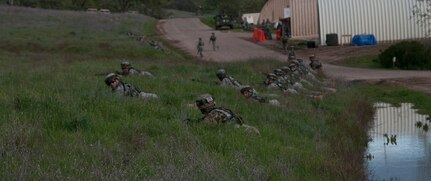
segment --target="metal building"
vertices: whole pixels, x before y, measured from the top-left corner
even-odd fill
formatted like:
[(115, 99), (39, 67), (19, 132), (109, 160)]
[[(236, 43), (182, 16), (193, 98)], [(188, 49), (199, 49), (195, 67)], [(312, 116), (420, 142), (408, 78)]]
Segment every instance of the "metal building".
[(317, 0), (291, 0), (290, 4), (291, 4), (290, 8), (291, 14), (291, 24), (292, 38), (307, 39), (318, 39), (319, 34), (318, 33), (318, 17), (317, 4)]
[(339, 43), (343, 43), (354, 35), (361, 34), (373, 34), (378, 42), (386, 42), (409, 39), (427, 38), (426, 31), (431, 26), (422, 26), (417, 22), (417, 18), (413, 16), (413, 7), (419, 2), (416, 0), (318, 0), (318, 5), (320, 32), (320, 43), (324, 45), (326, 40), (326, 34), (331, 33), (337, 33), (339, 38)]
[(262, 23), (263, 20), (267, 20), (268, 19), (273, 23), (277, 22), (281, 19), (285, 18), (285, 9), (289, 7), (290, 0), (269, 0), (264, 6), (261, 11), (260, 13), (260, 17), (258, 21), (258, 23)]
[(269, 0), (262, 9), (259, 23), (264, 19), (269, 19), (272, 23), (286, 18), (286, 9), (288, 9), (290, 20), (290, 26), (292, 38), (317, 40), (318, 44), (326, 45), (326, 35), (336, 33), (338, 37), (338, 44), (350, 43), (353, 36), (360, 34), (373, 34), (379, 43), (411, 39), (418, 39), (429, 38), (427, 31), (431, 29), (431, 22), (429, 21), (424, 24), (418, 23), (418, 18), (413, 15), (413, 8), (420, 4), (419, 9), (425, 10), (431, 9), (430, 5), (427, 1), (413, 0)]

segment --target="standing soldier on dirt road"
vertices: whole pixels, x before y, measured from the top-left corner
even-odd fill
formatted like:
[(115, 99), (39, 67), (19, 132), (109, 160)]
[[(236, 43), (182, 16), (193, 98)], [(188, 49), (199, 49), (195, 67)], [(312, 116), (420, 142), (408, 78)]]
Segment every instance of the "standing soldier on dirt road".
[(197, 52), (202, 59), (203, 55), (202, 53), (204, 44), (201, 37), (199, 37), (199, 40), (197, 46), (197, 51), (199, 52)]
[(216, 37), (214, 33), (214, 31), (211, 35), (210, 40), (209, 38), (209, 43), (212, 43), (213, 51), (217, 50), (216, 49)]

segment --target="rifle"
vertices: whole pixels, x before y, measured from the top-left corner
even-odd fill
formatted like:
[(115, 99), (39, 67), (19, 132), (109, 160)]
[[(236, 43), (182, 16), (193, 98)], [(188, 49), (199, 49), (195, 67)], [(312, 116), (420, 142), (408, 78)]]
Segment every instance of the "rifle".
[(242, 87), (242, 84), (238, 81), (233, 78), (234, 77), (229, 76), (225, 77), (228, 78), (233, 84), (234, 85), (238, 87)]

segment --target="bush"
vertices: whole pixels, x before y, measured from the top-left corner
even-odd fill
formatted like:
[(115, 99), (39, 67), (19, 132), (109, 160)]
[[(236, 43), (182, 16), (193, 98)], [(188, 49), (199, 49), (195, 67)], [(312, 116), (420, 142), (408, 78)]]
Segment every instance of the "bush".
[(414, 41), (404, 41), (391, 46), (379, 55), (379, 60), (381, 65), (386, 68), (393, 68), (393, 57), (396, 57), (395, 67), (400, 69), (411, 70), (420, 70), (431, 69), (431, 56), (430, 49), (426, 47), (422, 44), (418, 42)]

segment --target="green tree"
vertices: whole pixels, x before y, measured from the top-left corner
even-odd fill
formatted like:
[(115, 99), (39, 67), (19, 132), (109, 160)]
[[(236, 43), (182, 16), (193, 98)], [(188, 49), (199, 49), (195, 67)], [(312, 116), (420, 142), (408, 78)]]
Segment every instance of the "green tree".
[[(416, 41), (402, 41), (402, 42), (395, 44), (391, 46), (379, 55), (380, 64), (386, 68), (391, 68), (394, 66), (400, 69), (411, 70), (418, 70), (431, 69), (431, 53), (429, 48), (420, 43)], [(394, 57), (396, 57), (396, 61), (393, 63)]]
[(144, 13), (150, 16), (157, 17), (155, 18), (160, 18), (164, 17), (165, 13), (163, 9), (171, 4), (173, 2), (170, 0), (140, 0), (140, 1), (142, 4), (140, 8)]
[(135, 6), (135, 4), (139, 1), (135, 0), (117, 0), (119, 11), (122, 11), (123, 12), (128, 10), (134, 6)]
[(89, 1), (87, 0), (71, 0), (71, 2), (74, 8), (75, 7), (77, 9), (85, 9), (87, 4), (88, 4)]
[(413, 16), (418, 24), (425, 28), (428, 36), (431, 35), (431, 30), (429, 26), (429, 23), (431, 19), (431, 8), (430, 10), (431, 4), (431, 0), (417, 0), (416, 4), (413, 6), (412, 10)]

